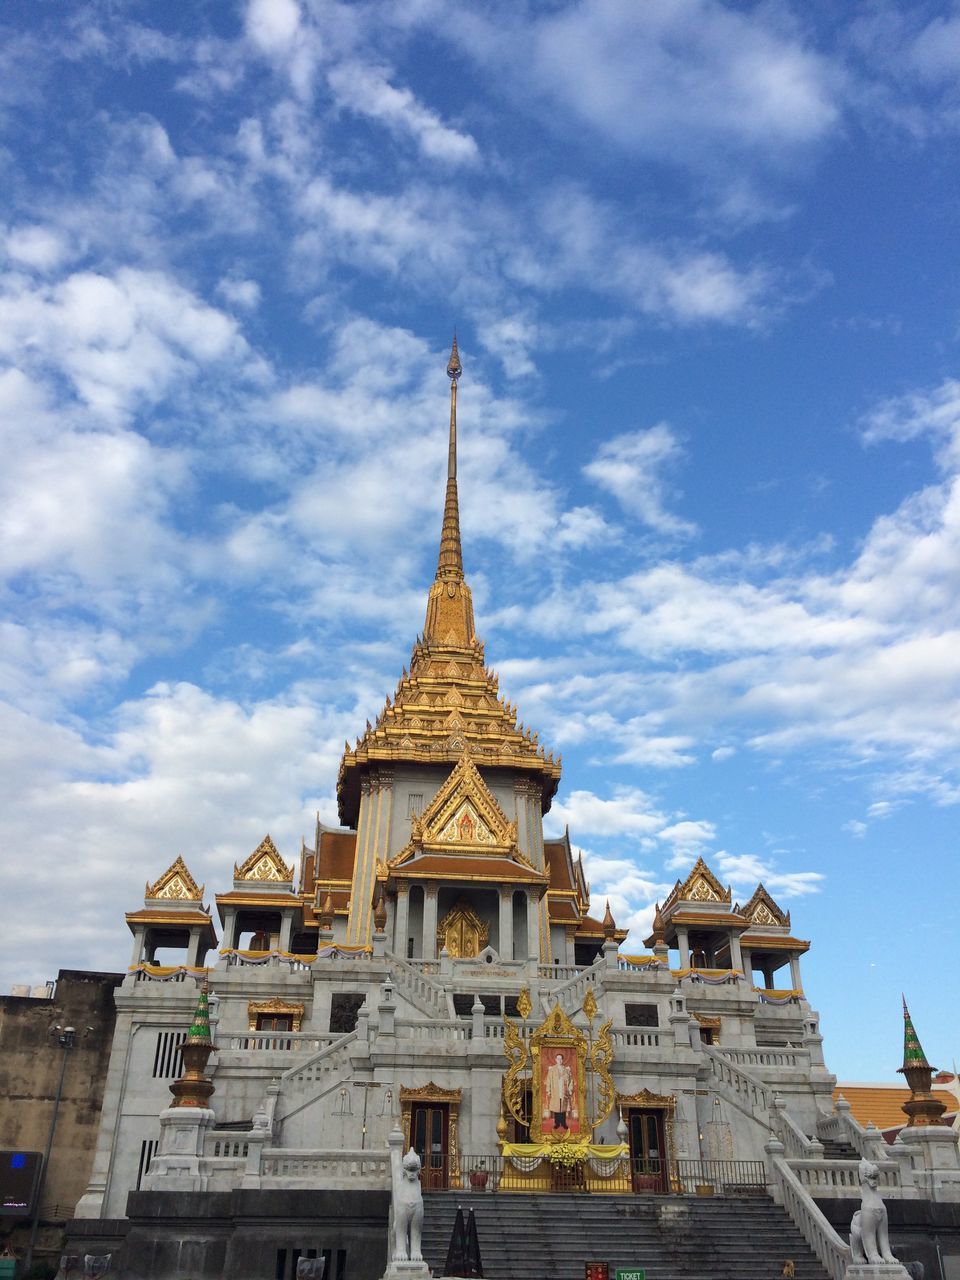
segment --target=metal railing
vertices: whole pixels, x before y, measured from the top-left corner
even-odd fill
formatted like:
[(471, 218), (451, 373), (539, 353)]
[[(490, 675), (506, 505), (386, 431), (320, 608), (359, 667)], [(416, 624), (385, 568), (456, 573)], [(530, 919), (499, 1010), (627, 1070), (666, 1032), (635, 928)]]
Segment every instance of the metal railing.
[(767, 1171), (763, 1161), (717, 1160), (667, 1160), (644, 1158), (587, 1159), (574, 1165), (555, 1164), (545, 1156), (503, 1156), (498, 1153), (481, 1155), (460, 1153), (455, 1157), (445, 1153), (427, 1153), (422, 1162), (421, 1184), (424, 1194), (453, 1190), (480, 1193), (525, 1193), (548, 1194), (592, 1193), (650, 1195), (758, 1195), (767, 1192)]

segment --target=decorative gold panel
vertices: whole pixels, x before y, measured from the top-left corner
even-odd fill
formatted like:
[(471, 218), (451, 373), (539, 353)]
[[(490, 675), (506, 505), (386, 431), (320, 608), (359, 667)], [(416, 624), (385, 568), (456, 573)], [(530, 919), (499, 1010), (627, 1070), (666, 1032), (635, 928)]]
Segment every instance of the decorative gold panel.
[(303, 1002), (288, 1002), (277, 996), (266, 1001), (252, 1001), (248, 1003), (248, 1022), (250, 1031), (256, 1031), (258, 1016), (291, 1017), (291, 1031), (300, 1032), (305, 1008)]
[(287, 882), (293, 880), (294, 870), (292, 866), (287, 866), (279, 854), (269, 834), (245, 861), (242, 865), (234, 865), (234, 879), (241, 881), (245, 880)]
[(160, 900), (202, 901), (204, 886), (198, 886), (188, 869), (182, 857), (178, 857), (153, 885), (148, 882), (145, 887), (145, 898)]
[(489, 928), (463, 899), (441, 920), (437, 930), (437, 943), (438, 953), (445, 949), (450, 957), (456, 958), (473, 959), (488, 945)]

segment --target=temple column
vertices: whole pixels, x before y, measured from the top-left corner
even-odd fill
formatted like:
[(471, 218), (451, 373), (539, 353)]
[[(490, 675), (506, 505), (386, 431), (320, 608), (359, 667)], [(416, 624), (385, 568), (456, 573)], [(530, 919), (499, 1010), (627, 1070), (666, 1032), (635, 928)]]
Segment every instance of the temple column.
[(791, 985), (794, 990), (798, 991), (802, 991), (802, 984), (800, 972), (799, 956), (795, 954), (791, 954), (789, 958), (791, 978)]
[(395, 911), (393, 948), (394, 954), (402, 958), (407, 958), (407, 937), (409, 914), (409, 885), (405, 882), (398, 885)]
[(731, 968), (737, 970), (743, 971), (743, 963), (739, 937), (731, 931), (729, 944), (730, 954)]
[(201, 939), (201, 931), (199, 927), (192, 927), (190, 931), (185, 963), (188, 968), (199, 968), (202, 962), (200, 955)]
[(533, 893), (528, 891), (526, 896), (527, 908), (527, 958), (540, 963), (539, 909), (539, 905)]
[(225, 950), (235, 948), (237, 943), (236, 934), (236, 909), (233, 907), (224, 907), (224, 913), (223, 934), (221, 944), (221, 949)]
[(139, 924), (134, 931), (134, 941), (131, 959), (131, 967), (139, 965), (143, 958), (145, 931), (145, 927)]
[(685, 969), (690, 967), (690, 956), (688, 931), (686, 926), (677, 926), (677, 938), (680, 960), (680, 968)]
[(279, 938), (279, 951), (289, 953), (291, 949), (293, 922), (293, 915), (291, 911), (284, 911), (281, 920), (281, 926)]
[(501, 887), (499, 891), (499, 942), (498, 949), (501, 959), (510, 960), (514, 959), (513, 952), (513, 890), (509, 887)]
[(437, 941), (438, 887), (434, 885), (426, 885), (424, 889), (423, 924), (423, 932), (422, 955), (424, 959), (435, 959), (437, 955)]
[(752, 954), (748, 948), (741, 947), (741, 953), (742, 967), (745, 978), (752, 989), (753, 981)]

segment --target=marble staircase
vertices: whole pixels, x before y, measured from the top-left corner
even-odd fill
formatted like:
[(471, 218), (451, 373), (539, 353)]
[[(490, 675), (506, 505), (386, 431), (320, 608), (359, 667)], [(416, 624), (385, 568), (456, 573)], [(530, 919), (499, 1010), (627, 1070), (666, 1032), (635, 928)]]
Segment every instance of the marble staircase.
[(457, 1207), (474, 1208), (485, 1280), (582, 1280), (587, 1261), (607, 1261), (612, 1279), (617, 1268), (645, 1269), (649, 1280), (770, 1280), (781, 1275), (785, 1261), (794, 1260), (796, 1280), (826, 1280), (827, 1274), (786, 1213), (767, 1197), (693, 1197), (483, 1194), (466, 1191), (431, 1194), (425, 1197), (424, 1256), (435, 1275), (442, 1275)]

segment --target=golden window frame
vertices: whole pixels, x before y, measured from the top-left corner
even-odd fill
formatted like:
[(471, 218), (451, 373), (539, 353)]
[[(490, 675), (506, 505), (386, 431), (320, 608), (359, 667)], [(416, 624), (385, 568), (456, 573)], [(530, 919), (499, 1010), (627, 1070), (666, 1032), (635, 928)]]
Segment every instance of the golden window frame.
[(304, 1003), (286, 1001), (279, 997), (274, 997), (266, 1001), (249, 1001), (248, 1006), (248, 1020), (249, 1030), (254, 1033), (257, 1029), (257, 1020), (260, 1015), (275, 1016), (286, 1016), (291, 1018), (291, 1032), (300, 1032), (305, 1010)]
[(448, 1104), (449, 1183), (450, 1189), (458, 1189), (461, 1185), (459, 1142), (459, 1111), (462, 1099), (462, 1088), (446, 1089), (432, 1081), (420, 1087), (400, 1086), (399, 1097), (401, 1112), (401, 1124), (404, 1137), (404, 1151), (409, 1151), (411, 1144), (412, 1105), (416, 1102)]

